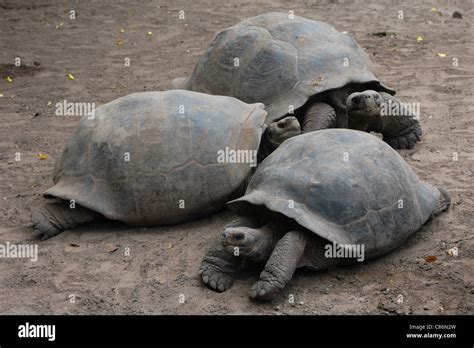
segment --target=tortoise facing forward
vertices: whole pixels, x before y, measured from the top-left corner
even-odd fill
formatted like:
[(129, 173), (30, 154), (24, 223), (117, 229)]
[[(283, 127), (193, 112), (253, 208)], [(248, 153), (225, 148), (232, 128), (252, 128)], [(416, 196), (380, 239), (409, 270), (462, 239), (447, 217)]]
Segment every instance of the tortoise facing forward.
[[(222, 208), (232, 195), (245, 181), (256, 162), (266, 114), (263, 104), (246, 104), (232, 97), (214, 96), (189, 91), (137, 92), (98, 107), (94, 118), (84, 117), (67, 143), (54, 169), (54, 186), (46, 191), (45, 197), (59, 199), (59, 203), (47, 203), (32, 213), (32, 222), (37, 235), (43, 239), (51, 237), (63, 231), (102, 216), (132, 225), (146, 226), (179, 223), (210, 214)], [(274, 148), (288, 136), (294, 135), (298, 124), (290, 117), (267, 127), (263, 141), (270, 143), (265, 149)]]
[[(412, 148), (422, 135), (417, 115), (392, 95), (396, 92), (381, 83), (375, 74), (374, 66), (362, 48), (351, 36), (341, 33), (329, 24), (283, 13), (271, 12), (247, 19), (218, 33), (196, 65), (191, 76), (173, 80), (173, 87), (211, 94), (231, 96), (248, 103), (263, 102), (268, 113), (267, 124), (293, 112), (298, 117), (304, 132), (328, 128), (348, 128), (382, 133), (385, 141), (395, 148)], [(404, 112), (390, 112), (396, 109)]]
[[(252, 298), (267, 300), (276, 296), (291, 279), (297, 267), (310, 267), (318, 270), (375, 258), (395, 249), (420, 228), (431, 217), (445, 210), (451, 204), (447, 190), (437, 188), (420, 180), (398, 153), (374, 136), (364, 132), (340, 129), (332, 129), (308, 133), (287, 140), (260, 164), (251, 180), (244, 196), (228, 203), (230, 209), (242, 218), (226, 227), (214, 246), (203, 259), (200, 272), (203, 282), (219, 291), (224, 291), (231, 285), (233, 273), (237, 272), (242, 258), (266, 263), (259, 280), (249, 293)], [(363, 255), (355, 254), (354, 249), (363, 250)]]

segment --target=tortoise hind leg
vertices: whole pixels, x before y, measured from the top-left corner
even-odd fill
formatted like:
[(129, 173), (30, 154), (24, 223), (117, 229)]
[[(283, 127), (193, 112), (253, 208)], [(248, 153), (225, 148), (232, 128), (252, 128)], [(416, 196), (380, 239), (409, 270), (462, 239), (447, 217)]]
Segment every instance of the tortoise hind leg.
[(264, 270), (260, 275), (260, 280), (254, 284), (250, 292), (250, 297), (259, 300), (267, 301), (275, 298), (292, 278), (295, 271), (303, 256), (306, 245), (306, 239), (304, 233), (298, 230), (294, 230), (286, 233), (277, 243), (272, 253), (265, 266)]
[(435, 208), (433, 212), (433, 216), (439, 215), (441, 213), (448, 208), (451, 204), (451, 200), (450, 196), (448, 192), (445, 188), (441, 187), (438, 187), (439, 192), (440, 190), (440, 195), (437, 206)]
[(61, 202), (59, 203), (46, 203), (37, 210), (32, 213), (32, 222), (34, 230), (34, 236), (43, 240), (48, 239), (60, 233), (65, 230), (73, 228), (81, 224), (95, 220), (101, 215), (83, 207), (77, 205), (73, 208), (70, 208), (68, 202)]

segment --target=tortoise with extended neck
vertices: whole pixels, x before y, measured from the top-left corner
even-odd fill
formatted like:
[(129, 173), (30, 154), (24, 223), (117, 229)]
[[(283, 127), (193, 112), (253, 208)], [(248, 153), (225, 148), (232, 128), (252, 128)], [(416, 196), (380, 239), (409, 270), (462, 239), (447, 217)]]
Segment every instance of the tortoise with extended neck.
[[(296, 16), (290, 19), (288, 14), (272, 12), (253, 17), (218, 33), (203, 56), (198, 61), (191, 76), (173, 80), (172, 87), (219, 95), (228, 95), (248, 103), (261, 102), (266, 105), (268, 124), (294, 112), (300, 121), (304, 132), (328, 128), (349, 128), (382, 133), (385, 141), (395, 148), (412, 148), (422, 135), (417, 116), (408, 108), (393, 106), (402, 104), (392, 96), (395, 92), (381, 83), (375, 75), (373, 65), (368, 56), (354, 39), (325, 23)], [(404, 113), (389, 113), (394, 109), (407, 111)]]
[(442, 188), (437, 188), (420, 180), (398, 153), (374, 136), (360, 131), (340, 129), (332, 129), (308, 133), (287, 140), (260, 164), (250, 182), (245, 195), (228, 203), (230, 209), (241, 216), (239, 220), (227, 226), (203, 259), (200, 271), (202, 281), (215, 290), (223, 291), (231, 286), (233, 274), (237, 272), (243, 259), (266, 263), (260, 279), (252, 288), (250, 297), (262, 300), (273, 299), (291, 280), (296, 267), (308, 267), (319, 270), (371, 259), (390, 252), (401, 244), (430, 218), (446, 209), (450, 203), (449, 193)]
[[(257, 161), (257, 152), (261, 141), (266, 113), (262, 103), (249, 105), (231, 97), (209, 95), (187, 91), (167, 91), (135, 93), (115, 100), (97, 108), (94, 117), (84, 117), (67, 143), (54, 169), (54, 186), (46, 191), (45, 196), (54, 199), (33, 212), (32, 220), (36, 235), (43, 239), (49, 238), (65, 230), (96, 219), (102, 216), (132, 225), (144, 226), (180, 223), (210, 214), (224, 207), (226, 202), (245, 184)], [(263, 137), (264, 145), (258, 155), (260, 159), (273, 150), (288, 137), (299, 134), (299, 124), (293, 116), (269, 125)], [(218, 158), (226, 150), (234, 151), (229, 158)], [(243, 154), (239, 160), (236, 154)]]

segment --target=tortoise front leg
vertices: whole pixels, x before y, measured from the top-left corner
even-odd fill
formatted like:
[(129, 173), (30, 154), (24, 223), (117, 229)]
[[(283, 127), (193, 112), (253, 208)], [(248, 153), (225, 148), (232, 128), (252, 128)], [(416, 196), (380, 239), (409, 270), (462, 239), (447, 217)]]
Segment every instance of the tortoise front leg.
[[(222, 292), (230, 288), (234, 280), (233, 275), (240, 269), (241, 259), (223, 248), (223, 234), (219, 234), (218, 238), (216, 238), (213, 244), (204, 257), (199, 271), (202, 281), (211, 288), (220, 292)], [(252, 227), (257, 226), (257, 222), (253, 219), (242, 217), (230, 223), (223, 229), (234, 226), (241, 226)]]
[(303, 117), (302, 127), (302, 133), (307, 133), (313, 131), (331, 128), (338, 128), (337, 122), (336, 111), (329, 105), (325, 103), (320, 102), (316, 102), (311, 105), (306, 111)]
[(286, 285), (291, 279), (304, 253), (306, 243), (306, 239), (304, 233), (296, 229), (285, 234), (277, 243), (260, 276), (260, 280), (254, 284), (250, 292), (250, 297), (259, 300), (267, 301), (273, 299)]
[[(380, 129), (374, 129), (383, 134), (385, 141), (395, 149), (410, 149), (414, 147), (417, 142), (422, 138), (422, 130), (418, 118), (406, 108), (407, 107), (396, 98), (385, 92), (379, 93), (383, 97), (385, 105), (385, 113), (383, 108), (382, 113)], [(399, 115), (395, 115), (391, 114), (391, 110), (398, 110)]]

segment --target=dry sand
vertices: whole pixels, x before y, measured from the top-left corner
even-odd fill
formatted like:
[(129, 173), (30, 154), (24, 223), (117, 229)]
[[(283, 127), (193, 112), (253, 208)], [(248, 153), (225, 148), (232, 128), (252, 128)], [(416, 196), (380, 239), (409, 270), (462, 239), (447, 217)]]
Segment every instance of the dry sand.
[[(0, 242), (31, 243), (31, 229), (27, 227), (31, 211), (42, 202), (41, 193), (52, 184), (52, 167), (80, 118), (54, 116), (56, 102), (95, 102), (97, 106), (129, 93), (168, 89), (173, 78), (188, 75), (216, 32), (249, 17), (269, 11), (278, 10), (328, 22), (353, 36), (371, 55), (381, 80), (395, 88), (403, 101), (420, 103), (424, 137), (414, 150), (399, 151), (423, 180), (446, 187), (452, 194), (453, 204), (449, 211), (426, 225), (398, 250), (373, 262), (323, 273), (299, 271), (281, 297), (273, 303), (257, 304), (248, 299), (248, 290), (258, 277), (259, 269), (250, 270), (227, 292), (220, 294), (203, 287), (197, 275), (200, 261), (211, 240), (234, 215), (226, 210), (208, 218), (177, 226), (148, 228), (133, 228), (114, 222), (84, 226), (39, 243), (39, 261), (33, 262), (22, 259), (0, 259), (0, 314), (364, 314), (368, 313), (473, 314), (473, 261), (474, 105), (473, 88), (474, 82), (473, 1), (428, 2), (364, 1), (270, 1), (139, 1), (100, 1), (7, 0), (0, 3), (0, 125)], [(447, 249), (459, 247), (459, 257), (448, 257)], [(381, 31), (393, 32), (395, 37), (371, 35)], [(454, 10), (462, 11), (463, 19), (451, 18)], [(21, 57), (23, 68), (13, 66), (15, 57)], [(436, 262), (426, 263), (425, 256), (437, 256)], [(76, 10), (76, 20), (69, 20), (70, 9)], [(178, 10), (185, 10), (185, 20), (178, 19)], [(289, 294), (294, 294), (296, 304), (287, 303)], [(37, 153), (47, 154), (47, 160), (38, 160)], [(124, 67), (125, 57), (130, 58), (131, 67)], [(15, 152), (21, 152), (21, 161), (15, 162)], [(403, 10), (404, 20), (398, 19), (399, 10)], [(6, 75), (14, 78), (11, 84), (5, 80)], [(67, 80), (67, 73), (73, 74), (74, 80)], [(131, 256), (123, 255), (128, 246)], [(453, 162), (455, 151), (460, 158)], [(435, 6), (441, 13), (430, 11)], [(459, 66), (452, 66), (455, 57)], [(417, 36), (424, 38), (417, 44)]]

